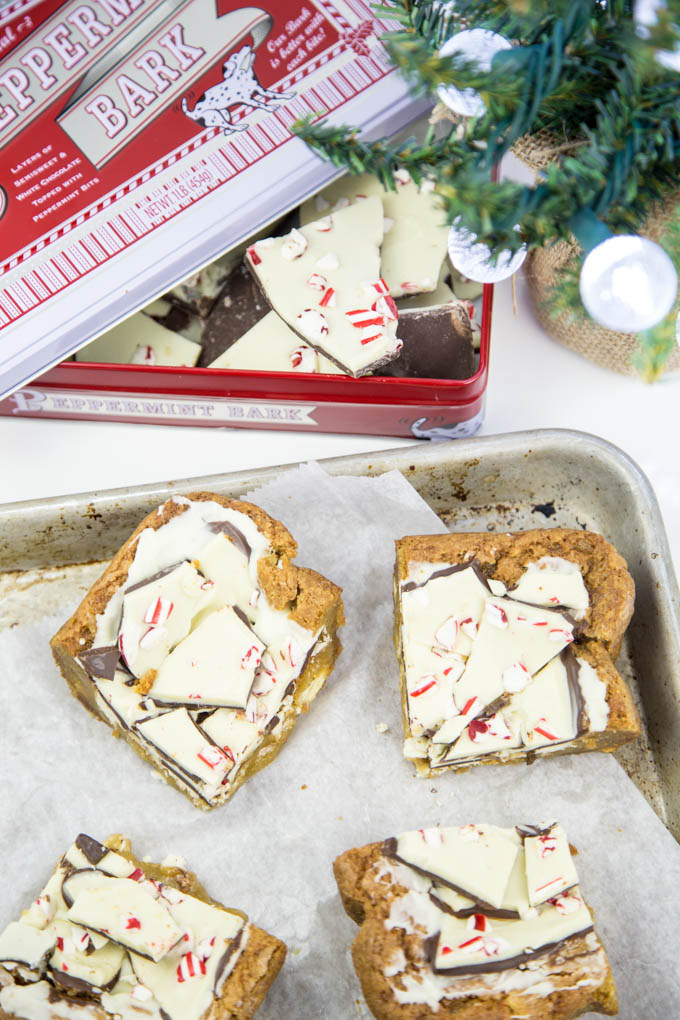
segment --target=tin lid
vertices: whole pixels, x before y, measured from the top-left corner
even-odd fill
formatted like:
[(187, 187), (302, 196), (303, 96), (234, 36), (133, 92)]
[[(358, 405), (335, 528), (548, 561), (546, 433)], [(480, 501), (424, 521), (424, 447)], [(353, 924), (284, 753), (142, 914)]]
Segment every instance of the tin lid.
[(377, 18), (362, 0), (269, 0), (269, 9), (243, 5), (236, 0), (11, 0), (0, 13), (0, 399), (31, 379), (295, 205), (338, 173), (334, 167), (318, 159), (288, 128), (300, 115), (326, 113), (376, 134), (392, 133), (423, 111), (426, 103), (414, 100), (392, 66), (378, 37), (398, 23)]

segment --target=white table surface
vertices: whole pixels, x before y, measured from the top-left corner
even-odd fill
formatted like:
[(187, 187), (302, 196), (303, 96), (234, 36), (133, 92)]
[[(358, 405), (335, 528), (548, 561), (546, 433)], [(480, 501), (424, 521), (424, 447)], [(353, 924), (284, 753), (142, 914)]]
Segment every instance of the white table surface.
[[(680, 414), (680, 377), (651, 385), (605, 371), (564, 348), (547, 336), (533, 317), (522, 275), (517, 278), (518, 315), (513, 314), (510, 282), (496, 287), (486, 414), (480, 435), (550, 427), (579, 429), (607, 439), (627, 452), (647, 474), (656, 492), (665, 521), (677, 573), (680, 574), (680, 460), (677, 449)], [(0, 503), (217, 473), (410, 445), (417, 449), (423, 442), (403, 439), (217, 428), (180, 427), (0, 418)]]

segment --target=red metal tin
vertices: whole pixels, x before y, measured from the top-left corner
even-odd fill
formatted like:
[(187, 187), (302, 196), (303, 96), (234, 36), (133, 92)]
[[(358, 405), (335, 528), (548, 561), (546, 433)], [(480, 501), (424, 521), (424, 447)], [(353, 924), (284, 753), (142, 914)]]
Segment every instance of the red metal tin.
[(334, 375), (283, 373), (130, 365), (106, 365), (71, 361), (62, 363), (31, 384), (0, 402), (0, 414), (25, 417), (123, 421), (152, 424), (255, 428), (414, 437), (434, 440), (473, 435), (481, 425), (488, 373), (493, 287), (487, 284), (483, 293), (479, 366), (475, 374), (466, 380), (366, 377), (357, 379)]

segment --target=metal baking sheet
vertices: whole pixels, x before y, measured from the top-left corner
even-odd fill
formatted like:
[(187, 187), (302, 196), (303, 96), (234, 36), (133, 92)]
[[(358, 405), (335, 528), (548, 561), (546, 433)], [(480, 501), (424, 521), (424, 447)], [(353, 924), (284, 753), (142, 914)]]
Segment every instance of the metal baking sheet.
[[(568, 430), (541, 430), (400, 449), (384, 453), (336, 458), (321, 462), (331, 474), (376, 475), (395, 468), (402, 472), (451, 530), (507, 531), (550, 526), (580, 527), (601, 532), (624, 555), (636, 585), (636, 608), (617, 666), (634, 691), (644, 723), (643, 740), (618, 753), (620, 762), (676, 838), (680, 841), (680, 595), (660, 511), (650, 484), (635, 463), (616, 447), (592, 435)], [(102, 561), (112, 555), (147, 512), (171, 495), (204, 488), (234, 498), (276, 476), (284, 468), (277, 467), (34, 501), (0, 505), (0, 629), (59, 611), (59, 605), (85, 593), (102, 569)]]

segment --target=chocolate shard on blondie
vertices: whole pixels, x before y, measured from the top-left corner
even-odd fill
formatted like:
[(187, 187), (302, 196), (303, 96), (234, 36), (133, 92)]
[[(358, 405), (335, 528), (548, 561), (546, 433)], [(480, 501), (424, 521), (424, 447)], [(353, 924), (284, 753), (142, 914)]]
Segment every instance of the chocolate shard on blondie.
[(615, 983), (603, 945), (593, 928), (593, 916), (581, 893), (569, 843), (561, 826), (555, 822), (505, 829), (485, 824), (468, 824), (461, 827), (422, 829), (344, 852), (334, 863), (335, 878), (346, 912), (361, 927), (352, 945), (352, 959), (367, 1003), (377, 1020), (427, 1020), (437, 1018), (505, 1020), (520, 1016), (528, 1020), (569, 1020), (591, 1011), (615, 1016), (618, 1007)]
[(193, 873), (174, 863), (144, 864), (131, 853), (129, 841), (117, 835), (102, 843), (82, 833), (60, 860), (51, 877), (34, 902), (0, 934), (0, 1016), (39, 1020), (56, 1017), (66, 1020), (178, 1020), (247, 1020), (254, 1015), (283, 964), (287, 949), (282, 942), (251, 923), (243, 912), (226, 908), (209, 898)]
[(283, 525), (252, 504), (204, 492), (171, 498), (142, 522), (52, 641), (53, 654), (74, 695), (96, 716), (104, 720), (162, 775), (201, 808), (209, 809), (226, 801), (250, 776), (272, 760), (329, 675), (340, 650), (337, 629), (344, 622), (341, 589), (315, 571), (293, 564), (297, 544)]
[(551, 529), (512, 534), (454, 534), (408, 537), (398, 541), (395, 575), (395, 641), (401, 676), (404, 753), (420, 774), (431, 776), (445, 769), (464, 769), (476, 764), (525, 762), (541, 755), (591, 750), (612, 751), (639, 734), (640, 726), (630, 691), (613, 664), (633, 608), (634, 586), (622, 558), (599, 534), (563, 529)]

